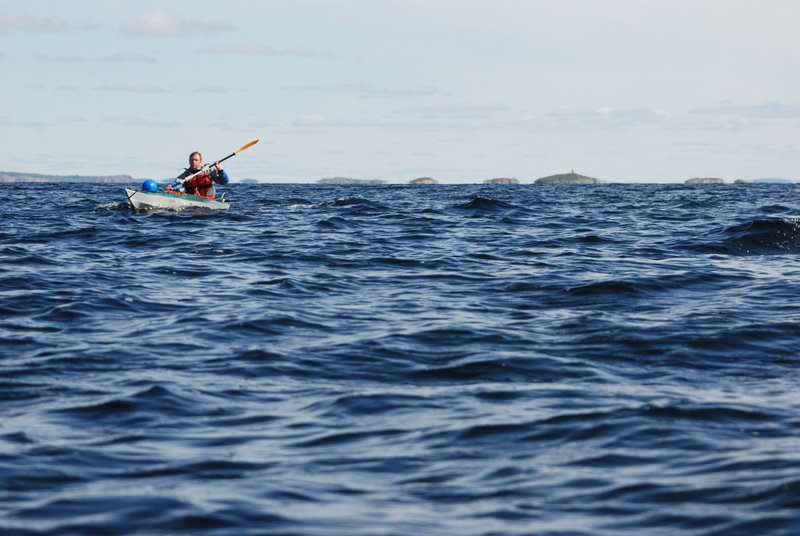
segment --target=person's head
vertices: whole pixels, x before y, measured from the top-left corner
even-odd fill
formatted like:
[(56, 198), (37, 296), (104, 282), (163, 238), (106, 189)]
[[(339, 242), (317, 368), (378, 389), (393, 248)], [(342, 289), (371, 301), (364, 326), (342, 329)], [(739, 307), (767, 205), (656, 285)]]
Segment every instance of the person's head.
[(202, 156), (200, 152), (196, 151), (190, 154), (189, 159), (190, 169), (194, 171), (199, 171), (202, 166)]

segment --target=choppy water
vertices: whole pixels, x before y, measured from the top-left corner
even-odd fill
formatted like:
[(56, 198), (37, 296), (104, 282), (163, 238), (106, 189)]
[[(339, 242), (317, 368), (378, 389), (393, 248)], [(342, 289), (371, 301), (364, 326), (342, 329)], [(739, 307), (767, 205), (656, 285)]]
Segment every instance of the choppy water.
[(6, 535), (263, 535), (794, 535), (800, 533), (800, 190), (796, 185), (406, 186), (234, 185), (226, 188), (234, 206), (231, 211), (131, 214), (120, 185), (6, 185), (0, 191), (0, 533)]

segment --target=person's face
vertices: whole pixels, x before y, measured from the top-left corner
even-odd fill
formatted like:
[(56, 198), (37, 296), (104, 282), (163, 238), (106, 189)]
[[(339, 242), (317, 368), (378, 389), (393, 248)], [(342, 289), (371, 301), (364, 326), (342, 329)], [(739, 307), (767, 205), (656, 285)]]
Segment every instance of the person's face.
[(190, 168), (195, 171), (200, 170), (202, 166), (202, 159), (201, 155), (195, 154), (194, 154), (189, 157)]

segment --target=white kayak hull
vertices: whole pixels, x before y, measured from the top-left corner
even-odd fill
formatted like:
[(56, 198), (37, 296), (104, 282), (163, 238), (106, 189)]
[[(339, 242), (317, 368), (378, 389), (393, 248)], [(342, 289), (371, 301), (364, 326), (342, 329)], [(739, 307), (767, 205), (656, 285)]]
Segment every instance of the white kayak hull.
[(133, 210), (139, 212), (159, 210), (177, 210), (192, 209), (196, 208), (217, 210), (230, 208), (230, 204), (226, 202), (189, 194), (163, 191), (151, 192), (126, 188), (125, 191), (130, 205)]

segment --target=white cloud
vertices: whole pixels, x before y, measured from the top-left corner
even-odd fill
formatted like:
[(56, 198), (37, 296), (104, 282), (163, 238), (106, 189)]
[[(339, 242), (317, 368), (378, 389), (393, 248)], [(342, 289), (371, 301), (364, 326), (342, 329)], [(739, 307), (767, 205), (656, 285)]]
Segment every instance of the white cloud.
[(161, 11), (154, 11), (128, 21), (119, 28), (122, 33), (135, 36), (154, 36), (161, 37), (196, 36), (205, 32), (231, 31), (235, 29), (233, 25), (215, 22), (208, 22), (188, 19)]
[(81, 123), (86, 121), (86, 117), (79, 115), (66, 114), (56, 117), (56, 123), (68, 124)]
[[(134, 63), (138, 62), (145, 63), (157, 63), (157, 60), (153, 57), (135, 53), (115, 53), (97, 59), (104, 62), (121, 63)], [(88, 58), (76, 55), (63, 55), (57, 56), (39, 53), (33, 56), (37, 61), (59, 63), (67, 63), (87, 61)], [(94, 57), (90, 59), (94, 62)]]
[(405, 115), (410, 114), (428, 120), (447, 119), (480, 120), (495, 119), (497, 116), (513, 111), (509, 106), (500, 104), (490, 105), (473, 105), (465, 104), (463, 105), (453, 105), (437, 106), (417, 108), (400, 112)]
[(339, 117), (320, 115), (303, 115), (290, 122), (293, 128), (336, 129), (382, 129), (398, 131), (409, 130), (424, 132), (464, 131), (479, 132), (491, 131), (500, 132), (513, 132), (517, 131), (549, 133), (566, 132), (680, 131), (688, 130), (725, 131), (741, 130), (752, 127), (752, 122), (731, 120), (731, 118), (701, 119), (686, 113), (677, 113), (660, 108), (617, 108), (606, 106), (595, 108), (564, 108), (536, 114), (525, 113), (503, 104), (484, 105), (455, 104), (398, 110), (382, 117)]
[(286, 90), (297, 91), (331, 93), (343, 93), (366, 99), (386, 99), (442, 96), (446, 94), (436, 87), (427, 85), (416, 86), (401, 88), (390, 88), (380, 87), (362, 80), (345, 80), (338, 83), (330, 85), (309, 85), (294, 87), (285, 87)]
[(69, 29), (68, 23), (59, 17), (51, 14), (31, 14), (15, 12), (7, 12), (5, 13), (0, 13), (0, 33), (10, 30), (16, 30), (28, 32), (55, 32)]
[(304, 127), (310, 127), (325, 126), (330, 123), (328, 119), (322, 115), (318, 115), (306, 114), (308, 115), (303, 115), (298, 118), (293, 122), (293, 126)]
[(168, 128), (185, 126), (184, 123), (173, 121), (163, 121), (136, 115), (118, 115), (104, 118), (104, 121), (111, 122), (121, 123), (125, 125), (133, 127), (162, 128), (168, 127)]
[(605, 106), (598, 108), (565, 108), (552, 111), (540, 117), (527, 117), (526, 120), (533, 126), (539, 126), (545, 129), (594, 130), (615, 130), (646, 126), (670, 127), (675, 126), (674, 114), (663, 109), (643, 108), (625, 108), (621, 109)]
[(153, 57), (137, 53), (121, 53), (117, 53), (111, 54), (102, 58), (101, 60), (116, 63), (147, 63), (154, 64), (158, 61)]
[(80, 62), (85, 61), (85, 58), (80, 56), (75, 55), (71, 55), (53, 56), (45, 54), (37, 54), (34, 56), (36, 60), (44, 62), (65, 63), (69, 63)]
[(13, 119), (9, 119), (8, 117), (0, 117), (0, 127), (43, 127), (48, 125), (44, 122), (38, 121), (21, 121)]
[(113, 84), (109, 85), (98, 86), (92, 89), (103, 91), (117, 91), (124, 92), (147, 93), (162, 93), (169, 92), (169, 90), (162, 87), (143, 84)]
[[(487, 105), (449, 104), (448, 105), (403, 109), (377, 115), (365, 116), (360, 114), (338, 115), (307, 114), (295, 118), (288, 125), (293, 129), (322, 131), (329, 129), (343, 129), (428, 132), (488, 132), (509, 133), (516, 132), (552, 134), (601, 132), (617, 135), (645, 136), (681, 132), (703, 132), (736, 133), (754, 132), (772, 120), (786, 119), (795, 120), (800, 116), (800, 107), (792, 105), (776, 105), (709, 108), (692, 112), (668, 110), (662, 107), (641, 107), (619, 108), (608, 106), (591, 108), (569, 107), (538, 113), (527, 113), (502, 104)], [(316, 91), (328, 90), (333, 86), (325, 87), (313, 86), (305, 89)]]
[(300, 47), (292, 49), (277, 49), (263, 44), (249, 43), (251, 44), (230, 45), (226, 45), (211, 47), (199, 48), (198, 53), (203, 54), (240, 55), (286, 56), (307, 57), (315, 57), (319, 55), (310, 48), (304, 47)]
[(402, 88), (382, 88), (361, 80), (352, 80), (348, 81), (343, 81), (333, 86), (335, 89), (354, 94), (362, 98), (394, 98), (417, 97), (427, 97), (443, 94), (438, 88), (431, 86), (417, 86)]
[(236, 90), (232, 89), (234, 88), (220, 86), (202, 85), (203, 86), (198, 86), (193, 89), (192, 92), (197, 93), (229, 93)]
[(297, 129), (312, 129), (316, 130), (333, 129), (383, 130), (390, 131), (433, 132), (472, 129), (477, 123), (457, 120), (453, 121), (430, 121), (404, 117), (400, 119), (386, 119), (378, 117), (361, 117), (345, 116), (335, 117), (313, 114), (306, 114), (298, 117), (291, 122), (290, 127)]
[(800, 118), (800, 104), (788, 104), (771, 102), (773, 103), (767, 103), (747, 105), (726, 105), (697, 109), (693, 111), (694, 114), (736, 117), (743, 119), (770, 120), (773, 119), (795, 119)]

